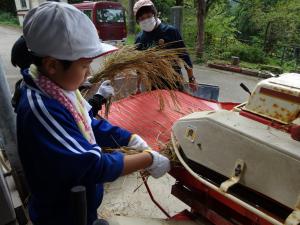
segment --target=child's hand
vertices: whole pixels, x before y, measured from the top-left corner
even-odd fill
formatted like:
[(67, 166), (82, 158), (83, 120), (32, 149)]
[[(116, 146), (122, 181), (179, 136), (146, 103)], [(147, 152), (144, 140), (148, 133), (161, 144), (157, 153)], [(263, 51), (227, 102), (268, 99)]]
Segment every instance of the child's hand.
[(109, 80), (107, 80), (103, 82), (100, 86), (97, 93), (95, 94), (98, 94), (102, 96), (106, 99), (107, 99), (115, 95), (114, 90), (114, 89), (111, 84), (111, 81)]
[(128, 146), (129, 148), (137, 150), (143, 152), (141, 151), (147, 150), (151, 150), (151, 149), (148, 145), (139, 135), (135, 134), (134, 133), (131, 137), (130, 142), (129, 140)]
[(152, 155), (153, 159), (153, 162), (151, 166), (145, 169), (150, 173), (151, 177), (152, 175), (154, 178), (158, 178), (161, 177), (171, 170), (171, 168), (170, 164), (170, 160), (166, 157), (162, 155), (155, 151), (151, 150), (146, 150), (146, 152), (148, 152)]

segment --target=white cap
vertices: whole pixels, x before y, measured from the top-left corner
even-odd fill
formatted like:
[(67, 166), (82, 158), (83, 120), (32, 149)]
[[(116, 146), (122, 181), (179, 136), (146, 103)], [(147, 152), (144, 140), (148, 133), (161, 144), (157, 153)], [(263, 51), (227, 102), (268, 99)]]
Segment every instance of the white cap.
[(136, 16), (138, 11), (143, 7), (148, 6), (154, 6), (153, 2), (150, 0), (140, 0), (136, 2), (133, 8), (134, 15)]
[(35, 55), (43, 57), (46, 56), (50, 56), (57, 59), (72, 61), (84, 58), (95, 58), (116, 50), (116, 47), (106, 44), (100, 42), (96, 28), (89, 18), (82, 12), (70, 4), (57, 2), (46, 2), (35, 8), (29, 11), (25, 17), (23, 27), (24, 38), (28, 47)]

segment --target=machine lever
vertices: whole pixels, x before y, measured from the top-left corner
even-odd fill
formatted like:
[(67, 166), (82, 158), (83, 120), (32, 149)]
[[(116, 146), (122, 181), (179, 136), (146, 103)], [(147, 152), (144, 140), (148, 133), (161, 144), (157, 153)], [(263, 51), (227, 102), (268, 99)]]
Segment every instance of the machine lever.
[(244, 83), (240, 83), (240, 87), (250, 95), (251, 95), (251, 91), (249, 89)]
[(228, 189), (238, 183), (240, 180), (241, 179), (245, 164), (244, 161), (239, 159), (236, 163), (234, 169), (233, 173), (231, 178), (223, 182), (220, 187), (221, 191), (226, 192), (228, 191)]

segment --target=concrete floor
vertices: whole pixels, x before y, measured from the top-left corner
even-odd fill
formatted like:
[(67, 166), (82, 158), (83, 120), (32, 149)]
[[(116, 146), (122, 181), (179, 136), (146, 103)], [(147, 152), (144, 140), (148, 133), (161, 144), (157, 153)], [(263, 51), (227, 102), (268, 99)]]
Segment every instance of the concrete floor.
[[(142, 182), (138, 177), (137, 173), (129, 176), (123, 177), (112, 183), (106, 185), (105, 194), (102, 205), (99, 210), (99, 215), (106, 218), (116, 215), (138, 217), (143, 217), (164, 218), (165, 216), (155, 206), (151, 201), (144, 187), (143, 186), (134, 192), (134, 191)], [(243, 91), (239, 86), (240, 82), (244, 82), (250, 89), (250, 90), (254, 88), (259, 79), (239, 74), (216, 70), (201, 66), (196, 65), (194, 69), (194, 73), (197, 81), (200, 83), (206, 83), (220, 86), (220, 101), (239, 102), (243, 102), (247, 100), (248, 94)], [(18, 69), (13, 67), (10, 63), (10, 57), (11, 47), (21, 34), (21, 30), (19, 29), (0, 26), (0, 55), (4, 63), (8, 80), (11, 90), (13, 90), (14, 83), (21, 78)], [(150, 178), (149, 183), (156, 199), (160, 202), (165, 209), (172, 215), (183, 210), (189, 208), (170, 194), (171, 186), (175, 181), (169, 175), (157, 180)], [(93, 66), (95, 68), (100, 63), (96, 61)]]
[[(104, 198), (102, 203), (98, 211), (99, 217), (109, 218), (115, 215), (122, 216), (150, 218), (167, 218), (153, 203), (150, 198), (144, 185), (137, 189), (142, 183), (142, 179), (140, 178), (138, 172), (134, 174), (120, 178), (112, 184), (106, 184)], [(174, 215), (186, 209), (190, 208), (171, 195), (171, 186), (176, 182), (171, 176), (167, 175), (159, 179), (149, 178), (148, 184), (155, 198), (170, 215)]]
[(180, 221), (168, 220), (168, 221), (160, 219), (151, 219), (132, 217), (125, 217), (119, 216), (109, 220), (109, 224), (112, 225), (139, 225), (143, 224), (152, 225), (205, 225), (201, 222), (187, 221)]
[(224, 102), (232, 102), (239, 103), (247, 101), (249, 95), (240, 87), (240, 83), (242, 82), (252, 91), (260, 80), (259, 78), (249, 76), (241, 74), (224, 71), (209, 68), (205, 66), (201, 66), (195, 65), (194, 74), (198, 83), (202, 83), (216, 85), (220, 87), (220, 94), (219, 101)]

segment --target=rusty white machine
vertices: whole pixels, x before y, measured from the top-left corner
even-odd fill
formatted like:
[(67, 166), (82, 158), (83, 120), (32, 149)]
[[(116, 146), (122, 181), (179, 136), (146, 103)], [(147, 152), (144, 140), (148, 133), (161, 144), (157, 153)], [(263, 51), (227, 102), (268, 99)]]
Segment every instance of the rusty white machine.
[[(283, 74), (283, 75), (264, 80), (259, 83), (249, 98), (248, 102), (233, 107), (204, 100), (195, 99), (178, 92), (178, 98), (181, 103), (181, 114), (168, 110), (162, 115), (155, 109), (151, 111), (149, 106), (144, 112), (135, 113), (127, 110), (125, 116), (119, 113), (128, 102), (135, 108), (142, 104), (154, 102), (148, 94), (137, 96), (133, 99), (123, 99), (120, 103), (116, 103), (118, 110), (112, 109), (111, 122), (124, 126), (130, 130), (140, 130), (142, 136), (155, 148), (155, 142), (152, 138), (153, 130), (157, 130), (172, 139), (174, 149), (183, 167), (174, 169), (169, 173), (177, 180), (172, 189), (172, 194), (191, 207), (191, 210), (171, 218), (176, 220), (160, 221), (149, 220), (137, 223), (127, 218), (116, 219), (114, 224), (149, 224), (153, 225), (164, 224), (190, 224), (192, 219), (194, 224), (237, 225), (266, 225), (277, 224), (296, 225), (300, 224), (300, 113), (300, 74)], [(145, 130), (146, 125), (142, 121), (152, 122), (150, 120), (161, 125), (153, 127), (151, 131)], [(133, 125), (125, 124), (121, 121), (130, 121), (131, 116), (135, 118)], [(206, 218), (206, 223), (195, 221), (195, 218)], [(194, 113), (187, 113), (186, 108), (193, 108)], [(186, 221), (177, 221), (177, 217), (185, 217)], [(152, 116), (147, 120), (142, 117), (148, 114)], [(138, 129), (136, 121), (142, 129)]]
[[(219, 110), (196, 112), (179, 119), (174, 125), (172, 131), (173, 145), (181, 162), (192, 177), (232, 203), (240, 206), (260, 221), (251, 223), (245, 220), (235, 223), (229, 219), (227, 224), (282, 224), (295, 225), (300, 223), (300, 141), (300, 74), (283, 74), (283, 75), (261, 81), (251, 95), (248, 102), (238, 106), (231, 110)], [(217, 224), (225, 224), (219, 221)]]

